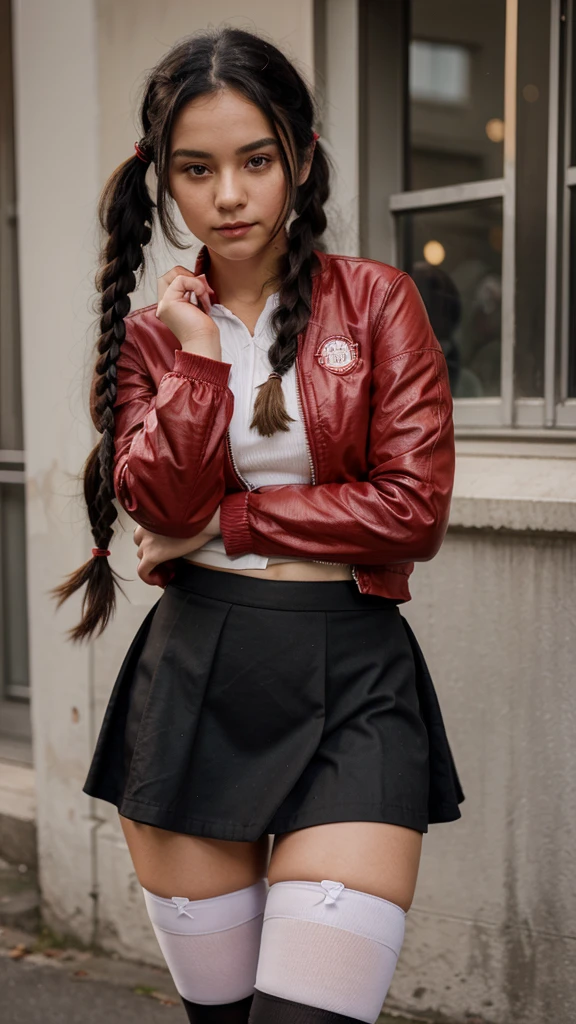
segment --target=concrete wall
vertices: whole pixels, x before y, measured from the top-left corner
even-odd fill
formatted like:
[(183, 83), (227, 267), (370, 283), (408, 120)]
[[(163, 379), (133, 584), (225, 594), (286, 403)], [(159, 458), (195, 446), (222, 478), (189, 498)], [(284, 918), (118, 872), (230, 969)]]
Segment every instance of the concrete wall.
[(389, 997), (405, 1010), (439, 1010), (460, 1022), (467, 1012), (501, 1024), (539, 1024), (543, 1021), (566, 1024), (576, 1018), (576, 975), (573, 958), (576, 921), (576, 885), (574, 881), (576, 766), (576, 693), (573, 686), (576, 625), (576, 545), (573, 537), (453, 530), (433, 562), (416, 566), (412, 600), (402, 611), (417, 633), (438, 691), (453, 752), (466, 796), (460, 822), (431, 826), (423, 846), (423, 861), (414, 903), (407, 919), (406, 941)]
[(93, 10), (88, 0), (55, 0), (50, 4), (20, 0), (14, 4), (16, 129), (18, 181), (20, 276), (27, 512), (27, 558), (34, 751), (38, 790), (38, 830), (41, 880), (45, 904), (54, 923), (88, 941), (93, 928), (93, 822), (87, 801), (80, 791), (92, 744), (91, 715), (93, 650), (69, 645), (63, 633), (79, 620), (80, 598), (70, 600), (55, 616), (55, 606), (46, 591), (89, 557), (91, 540), (85, 524), (77, 476), (92, 443), (82, 388), (91, 314), (89, 307), (93, 288), (95, 203), (98, 189), (97, 88)]

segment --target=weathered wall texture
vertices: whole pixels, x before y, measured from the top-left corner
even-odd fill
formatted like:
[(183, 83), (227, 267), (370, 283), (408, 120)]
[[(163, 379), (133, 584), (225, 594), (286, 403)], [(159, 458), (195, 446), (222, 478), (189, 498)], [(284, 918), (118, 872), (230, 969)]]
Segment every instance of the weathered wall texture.
[(72, 647), (63, 636), (78, 620), (80, 600), (71, 599), (57, 615), (47, 592), (89, 557), (91, 544), (82, 508), (79, 472), (91, 444), (82, 388), (93, 285), (95, 203), (98, 189), (97, 88), (93, 10), (88, 0), (57, 0), (50, 4), (20, 0), (14, 4), (16, 121), (24, 418), (27, 484), (27, 558), (34, 753), (38, 791), (38, 829), (41, 880), (45, 902), (57, 926), (88, 941), (93, 931), (92, 854), (93, 822), (87, 802), (80, 790), (92, 742), (90, 720), (92, 652), (89, 647)]
[(576, 842), (576, 692), (574, 686), (576, 619), (576, 545), (573, 539), (472, 531), (450, 533), (436, 559), (415, 568), (412, 601), (402, 609), (420, 640), (441, 701), (450, 740), (466, 796), (460, 822), (432, 826), (424, 842), (422, 867), (415, 900), (407, 921), (406, 941), (390, 996), (404, 1007), (421, 1011), (432, 1008), (460, 1020), (468, 1011), (500, 1024), (568, 1023), (576, 1018), (576, 974), (574, 967), (576, 920), (575, 846)]

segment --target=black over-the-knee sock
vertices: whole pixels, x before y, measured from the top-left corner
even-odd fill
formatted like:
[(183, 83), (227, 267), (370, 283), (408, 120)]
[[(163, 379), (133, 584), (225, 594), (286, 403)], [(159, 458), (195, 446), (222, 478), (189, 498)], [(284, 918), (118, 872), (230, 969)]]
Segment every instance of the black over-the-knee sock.
[(254, 994), (250, 994), (247, 998), (231, 1003), (218, 1005), (205, 1005), (191, 1002), (182, 998), (189, 1020), (194, 1024), (247, 1024)]
[(256, 988), (253, 995), (253, 1002), (247, 1024), (364, 1024), (357, 1018), (282, 998), (260, 991)]

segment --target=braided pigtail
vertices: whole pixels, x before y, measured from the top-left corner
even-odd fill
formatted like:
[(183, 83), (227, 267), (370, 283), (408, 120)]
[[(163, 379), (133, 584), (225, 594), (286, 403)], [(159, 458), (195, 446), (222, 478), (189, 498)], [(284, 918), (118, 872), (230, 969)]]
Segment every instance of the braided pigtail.
[(288, 250), (285, 255), (278, 306), (272, 315), (272, 323), (277, 336), (268, 353), (272, 371), (269, 377), (258, 389), (251, 426), (263, 436), (270, 436), (278, 430), (287, 431), (292, 420), (286, 409), (282, 385), (282, 377), (294, 363), (297, 351), (298, 336), (306, 327), (311, 314), (312, 274), (319, 262), (313, 250), (328, 225), (324, 207), (329, 195), (329, 164), (323, 151), (316, 141), (310, 172), (306, 181), (297, 188), (294, 206), (296, 217), (291, 223), (288, 233)]
[(83, 468), (84, 496), (95, 545), (93, 556), (50, 592), (58, 600), (57, 607), (86, 583), (82, 606), (82, 620), (67, 634), (74, 643), (89, 637), (98, 629), (102, 633), (115, 609), (118, 574), (113, 571), (106, 556), (118, 513), (113, 501), (114, 416), (113, 411), (117, 390), (116, 365), (125, 336), (125, 318), (130, 310), (130, 293), (136, 289), (138, 271), (144, 269), (144, 247), (150, 242), (154, 206), (145, 181), (148, 158), (141, 143), (135, 155), (121, 164), (106, 183), (99, 204), (99, 220), (108, 237), (102, 251), (96, 283), (100, 294), (100, 335), (96, 345), (98, 354), (92, 384), (93, 401), (92, 416), (102, 437), (89, 455)]
[[(126, 333), (125, 322), (138, 274), (144, 267), (144, 249), (151, 239), (153, 217), (166, 241), (179, 248), (189, 247), (173, 217), (174, 203), (171, 186), (173, 128), (189, 103), (226, 88), (236, 90), (263, 113), (278, 144), (286, 185), (284, 204), (272, 232), (272, 240), (295, 214), (288, 230), (288, 246), (271, 280), (280, 288), (280, 301), (272, 317), (276, 338), (268, 353), (273, 374), (259, 389), (252, 424), (264, 437), (289, 428), (290, 419), (283, 400), (282, 377), (294, 363), (299, 336), (305, 329), (311, 314), (312, 280), (318, 260), (314, 250), (322, 248), (319, 240), (327, 225), (323, 206), (329, 194), (329, 160), (312, 129), (316, 109), (307, 83), (290, 60), (269, 40), (235, 27), (204, 30), (177, 42), (149, 72), (138, 117), (144, 134), (135, 154), (116, 170), (104, 188), (99, 207), (100, 221), (108, 236), (101, 257), (97, 285), (100, 295), (100, 334), (90, 399), (91, 417), (102, 436), (83, 467), (84, 496), (95, 544), (91, 559), (50, 592), (60, 604), (86, 583), (81, 620), (68, 636), (75, 642), (103, 632), (116, 606), (117, 575), (112, 571), (106, 557), (118, 512), (114, 502), (114, 407), (117, 395), (117, 363)], [(156, 176), (155, 201), (151, 198), (146, 183), (146, 169), (153, 160)]]

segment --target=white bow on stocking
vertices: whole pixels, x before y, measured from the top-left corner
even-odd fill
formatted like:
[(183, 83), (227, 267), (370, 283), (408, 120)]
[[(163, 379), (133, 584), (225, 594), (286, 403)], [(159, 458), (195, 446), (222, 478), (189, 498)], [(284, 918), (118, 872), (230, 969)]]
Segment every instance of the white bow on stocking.
[(194, 919), (194, 917), (187, 909), (187, 908), (191, 901), (187, 898), (183, 897), (172, 897), (172, 901), (175, 905), (177, 909), (177, 916), (179, 917), (183, 915), (187, 915), (190, 919)]
[(329, 880), (322, 880), (320, 884), (325, 891), (326, 895), (321, 903), (326, 904), (334, 904), (345, 887), (344, 883), (340, 882), (336, 882)]

